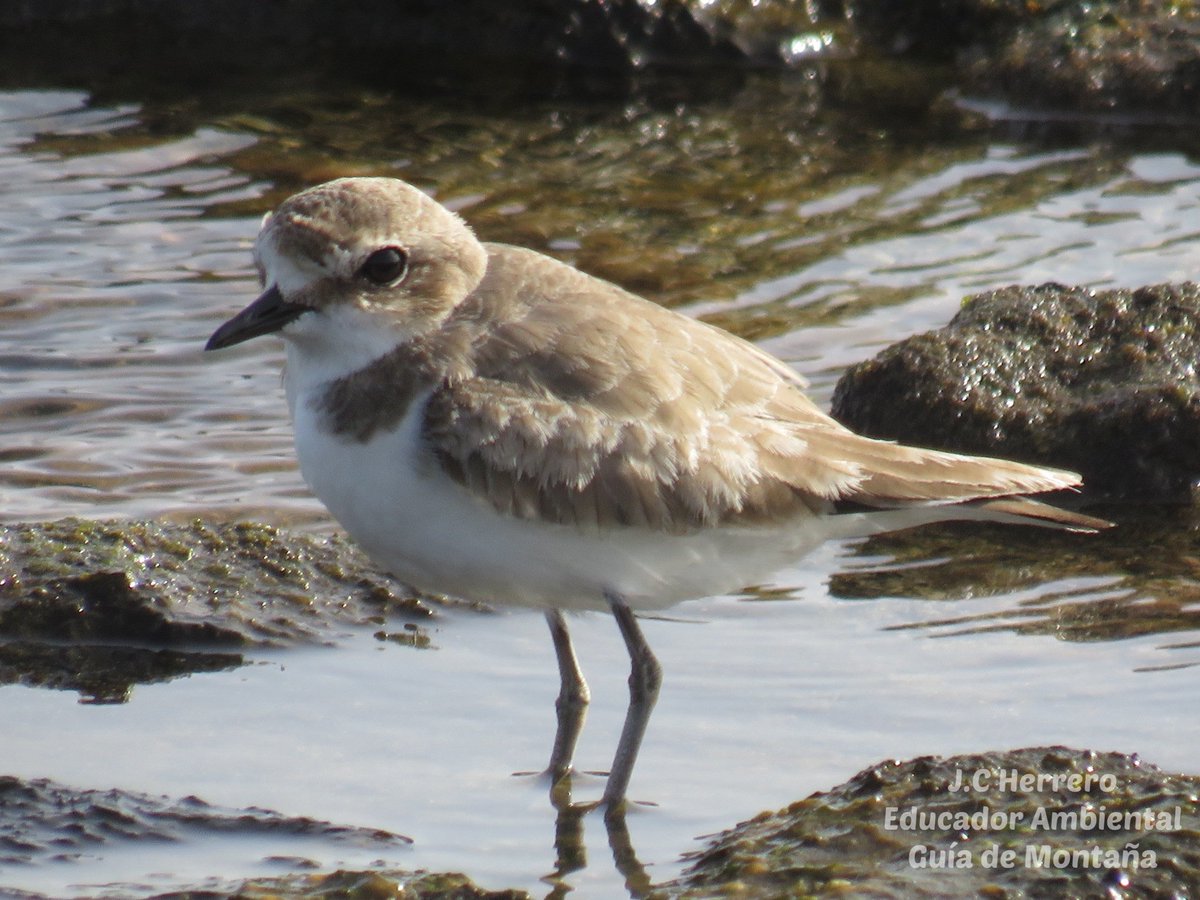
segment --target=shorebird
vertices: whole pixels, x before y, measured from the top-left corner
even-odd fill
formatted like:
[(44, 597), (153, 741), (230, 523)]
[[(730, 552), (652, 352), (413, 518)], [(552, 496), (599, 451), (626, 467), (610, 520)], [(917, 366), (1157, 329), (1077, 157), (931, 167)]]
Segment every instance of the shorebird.
[(562, 610), (605, 609), (613, 613), (631, 658), (629, 708), (601, 802), (611, 814), (621, 808), (661, 681), (661, 670), (634, 613), (745, 585), (829, 538), (857, 536), (943, 519), (984, 518), (1092, 529), (1105, 523), (1018, 496), (1076, 487), (1080, 478), (1072, 472), (899, 445), (855, 434), (819, 410), (803, 393), (804, 382), (790, 367), (745, 340), (653, 303), (533, 250), (478, 240), (461, 218), (400, 179), (346, 177), (295, 194), (265, 220), (254, 249), (264, 293), (213, 333), (205, 349), (225, 348), (258, 336), (277, 333), (286, 342), (286, 392), (301, 472), (318, 499), (378, 564), (417, 589), (542, 609), (549, 624), (560, 673), (557, 733), (547, 773), (556, 781), (569, 773), (588, 695)]

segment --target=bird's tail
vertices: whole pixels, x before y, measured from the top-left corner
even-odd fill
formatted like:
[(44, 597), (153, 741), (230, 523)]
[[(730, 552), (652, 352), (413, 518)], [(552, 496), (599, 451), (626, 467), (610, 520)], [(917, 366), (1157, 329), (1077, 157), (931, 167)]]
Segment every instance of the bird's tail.
[(1034, 500), (1020, 495), (1079, 489), (1083, 478), (1075, 472), (999, 459), (911, 447), (846, 433), (836, 435), (842, 443), (853, 442), (852, 452), (841, 457), (852, 459), (859, 469), (859, 480), (840, 500), (854, 506), (913, 513), (916, 520), (979, 519), (1064, 528), (1077, 531), (1094, 532), (1111, 526), (1110, 522)]

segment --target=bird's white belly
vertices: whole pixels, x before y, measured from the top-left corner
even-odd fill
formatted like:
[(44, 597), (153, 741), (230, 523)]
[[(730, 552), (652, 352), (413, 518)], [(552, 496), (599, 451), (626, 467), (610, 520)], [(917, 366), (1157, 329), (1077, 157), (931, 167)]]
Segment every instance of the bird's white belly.
[(617, 592), (636, 608), (663, 607), (686, 598), (718, 593), (742, 586), (779, 567), (829, 535), (814, 518), (785, 530), (709, 529), (689, 535), (672, 535), (639, 528), (589, 529), (524, 520), (502, 514), (447, 476), (421, 449), (418, 436), (423, 403), (415, 403), (397, 429), (375, 434), (367, 443), (344, 439), (320, 429), (316, 415), (305, 401), (293, 404), (296, 446), (302, 473), (316, 495), (373, 560), (402, 580), (421, 589), (474, 599), (520, 605), (585, 609), (607, 607), (605, 592)]

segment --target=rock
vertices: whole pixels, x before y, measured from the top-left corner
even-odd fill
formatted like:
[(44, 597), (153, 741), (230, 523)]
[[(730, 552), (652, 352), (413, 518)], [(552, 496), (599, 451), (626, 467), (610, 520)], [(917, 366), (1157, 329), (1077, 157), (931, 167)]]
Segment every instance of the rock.
[[(526, 891), (482, 889), (464, 875), (395, 869), (393, 861), (404, 857), (411, 838), (378, 828), (334, 824), (306, 816), (291, 816), (258, 807), (232, 808), (213, 805), (195, 796), (178, 798), (117, 789), (81, 789), (43, 778), (27, 780), (0, 775), (0, 866), (9, 872), (74, 863), (85, 866), (105, 857), (133, 853), (147, 844), (170, 845), (180, 858), (200, 853), (221, 860), (211, 843), (218, 842), (226, 854), (243, 846), (246, 859), (234, 861), (235, 868), (284, 870), (285, 874), (240, 881), (216, 871), (203, 884), (152, 894), (158, 900), (208, 898), (344, 898), (366, 900), (401, 897), (417, 900), (530, 900)], [(348, 850), (366, 851), (380, 858), (369, 870), (314, 871), (329, 864), (320, 858)], [(296, 855), (255, 858), (266, 840), (284, 842)], [(151, 896), (151, 888), (121, 884), (120, 896)], [(12, 895), (0, 886), (0, 895), (42, 900), (43, 895), (18, 891)]]
[(965, 90), (1008, 98), (1010, 102), (1071, 112), (1120, 112), (1136, 120), (1193, 115), (1200, 106), (1200, 6), (1130, 0), (1125, 2), (1057, 4), (1032, 27), (1015, 30), (988, 52), (963, 54)]
[(800, 72), (827, 83), (835, 98), (882, 57), (904, 60), (910, 70), (905, 85), (936, 78), (929, 63), (950, 64), (953, 80), (967, 92), (999, 98), (1017, 106), (1091, 112), (1121, 110), (1144, 116), (1191, 115), (1200, 97), (1200, 6), (1147, 0), (1069, 0), (1053, 3), (1000, 0), (659, 0), (544, 0), (520, 4), (475, 0), (450, 4), (424, 0), (291, 1), (287, 3), (247, 3), (236, 0), (40, 0), (0, 5), (0, 83), (116, 85), (139, 94), (197, 89), (282, 75), (299, 82), (328, 79), (367, 81), (422, 94), (433, 91), (458, 96), (622, 95), (655, 83), (655, 74), (669, 73), (670, 90), (687, 93), (704, 84), (724, 84), (753, 69)]
[(846, 372), (835, 389), (832, 414), (854, 430), (885, 439), (1058, 466), (1082, 472), (1088, 489), (1131, 498), (1187, 500), (1200, 471), (1200, 389), (1196, 368), (1200, 355), (1200, 286), (1187, 283), (1128, 290), (1095, 291), (1049, 284), (1031, 288), (1011, 287), (971, 297), (947, 327), (903, 340)]
[(868, 46), (890, 55), (945, 59), (952, 59), (965, 49), (992, 46), (1013, 32), (1037, 21), (1041, 15), (1039, 8), (1021, 0), (914, 0), (902, 4), (884, 0), (846, 0), (847, 12), (855, 23), (859, 39)]
[[(1200, 778), (1165, 773), (1133, 756), (1055, 746), (967, 755), (882, 761), (828, 792), (818, 793), (776, 813), (764, 813), (721, 835), (697, 855), (681, 879), (664, 886), (666, 896), (691, 899), (734, 896), (867, 896), (879, 898), (926, 898), (960, 896), (1102, 897), (1115, 884), (1128, 884), (1138, 896), (1171, 897), (1200, 880), (1200, 851), (1191, 838), (1200, 823), (1196, 800)], [(1087, 814), (1108, 816), (1101, 825), (1090, 824)]]
[(956, 67), (964, 92), (1002, 99), (1019, 107), (1067, 111), (1071, 114), (1122, 111), (1138, 118), (1193, 115), (1200, 104), (1200, 6), (1152, 0), (1075, 0), (1036, 4), (1021, 0), (918, 0), (903, 4), (887, 0), (846, 0), (861, 43), (890, 55), (950, 61)]
[(449, 83), (474, 92), (508, 82), (542, 90), (549, 86), (619, 88), (622, 74), (652, 66), (687, 67), (778, 61), (795, 36), (812, 28), (806, 5), (784, 0), (650, 3), (639, 0), (562, 0), (515, 4), (481, 0), (459, 2), (368, 0), (340, 3), (312, 0), (260, 4), (226, 0), (41, 0), (0, 7), (0, 70), (48, 70), (36, 57), (50, 45), (58, 47), (52, 65), (60, 73), (99, 73), (118, 78), (127, 73), (157, 71), (161, 79), (207, 83), (236, 74), (315, 68), (412, 87), (444, 89)]
[[(66, 519), (48, 524), (0, 525), (0, 682), (80, 691), (87, 702), (124, 702), (133, 684), (163, 681), (191, 673), (232, 668), (243, 663), (242, 650), (249, 646), (279, 646), (329, 640), (339, 626), (384, 624), (395, 614), (422, 622), (436, 614), (428, 599), (404, 593), (345, 540), (293, 533), (260, 524), (209, 525), (204, 523), (112, 522)], [(412, 621), (399, 637), (380, 630), (381, 638), (425, 648), (430, 643), (421, 626)]]
[[(764, 812), (711, 839), (705, 848), (689, 855), (690, 865), (681, 877), (665, 884), (645, 884), (640, 894), (682, 900), (736, 896), (856, 896), (918, 898), (977, 895), (1050, 897), (1109, 896), (1108, 887), (1127, 886), (1139, 897), (1179, 896), (1200, 879), (1200, 851), (1193, 838), (1200, 825), (1200, 777), (1166, 773), (1132, 755), (1053, 746), (878, 762), (829, 791), (816, 793), (777, 812)], [(29, 781), (0, 777), (0, 865), (21, 866), (100, 856), (145, 841), (170, 841), (183, 849), (208, 838), (281, 836), (302, 850), (324, 852), (330, 842), (390, 855), (409, 841), (396, 833), (283, 815), (258, 808), (232, 809), (213, 806), (195, 797), (177, 799), (118, 790), (79, 790), (43, 778)], [(299, 857), (272, 860), (290, 864), (291, 872), (230, 885), (228, 879), (210, 878), (203, 887), (204, 897), (393, 897), (519, 900), (530, 895), (518, 890), (488, 891), (462, 875), (403, 871), (382, 862), (365, 871), (310, 872), (319, 863)], [(155, 897), (197, 897), (187, 888)]]

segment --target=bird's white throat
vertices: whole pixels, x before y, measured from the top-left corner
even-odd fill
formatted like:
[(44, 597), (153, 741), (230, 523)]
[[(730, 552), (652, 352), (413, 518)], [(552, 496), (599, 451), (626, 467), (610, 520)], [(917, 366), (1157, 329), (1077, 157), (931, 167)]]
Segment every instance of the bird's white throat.
[(343, 303), (301, 315), (281, 331), (286, 343), (287, 358), (286, 383), (290, 402), (298, 395), (314, 392), (331, 382), (358, 372), (409, 339), (410, 335), (381, 312), (367, 310), (354, 303)]

